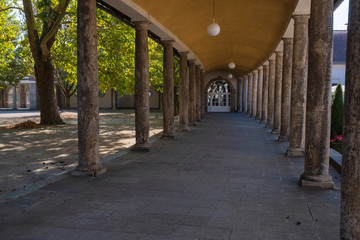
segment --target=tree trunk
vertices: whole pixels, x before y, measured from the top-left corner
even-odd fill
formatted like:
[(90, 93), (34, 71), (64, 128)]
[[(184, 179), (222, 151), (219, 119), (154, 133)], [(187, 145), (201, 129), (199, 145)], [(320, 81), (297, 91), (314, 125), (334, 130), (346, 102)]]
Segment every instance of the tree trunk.
[(65, 109), (68, 110), (70, 109), (70, 98), (71, 96), (66, 95), (64, 101), (65, 99)]
[(54, 70), (49, 58), (45, 60), (41, 59), (38, 59), (35, 64), (35, 68), (36, 78), (38, 86), (39, 99), (40, 107), (40, 124), (45, 125), (64, 124), (58, 112), (55, 95), (54, 74)]

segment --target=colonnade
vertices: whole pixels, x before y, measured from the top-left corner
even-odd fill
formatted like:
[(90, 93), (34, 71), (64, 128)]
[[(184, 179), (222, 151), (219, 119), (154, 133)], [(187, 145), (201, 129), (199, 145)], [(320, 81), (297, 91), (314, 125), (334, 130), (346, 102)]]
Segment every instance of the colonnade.
[[(294, 29), (292, 38), (283, 38), (283, 50), (276, 50), (272, 56), (259, 68), (244, 76), (240, 81), (244, 81), (247, 76), (249, 82), (246, 94), (248, 98), (242, 98), (242, 106), (247, 106), (246, 112), (270, 129), (272, 134), (280, 134), (278, 141), (289, 141), (289, 146), (285, 154), (289, 156), (305, 156), (305, 172), (301, 175), (299, 184), (303, 186), (311, 186), (331, 188), (334, 184), (328, 173), (328, 166), (330, 138), (330, 99), (331, 89), (332, 13), (332, 6), (330, 2), (323, 2), (312, 3), (312, 10), (323, 4), (331, 8), (326, 14), (317, 12), (312, 14), (317, 16), (311, 18), (312, 28), (308, 29), (310, 14), (293, 14)], [(322, 33), (316, 32), (316, 28), (325, 29)], [(323, 42), (322, 46), (316, 46), (319, 42)], [(305, 145), (305, 136), (307, 136), (306, 149)], [(311, 68), (308, 73), (308, 64)], [(308, 123), (305, 130), (305, 121)]]
[[(246, 113), (271, 129), (273, 134), (280, 134), (277, 141), (289, 141), (290, 145), (286, 152), (287, 156), (305, 156), (304, 172), (300, 177), (299, 185), (324, 188), (332, 188), (334, 184), (329, 173), (330, 107), (332, 32), (332, 23), (333, 1), (319, 0), (311, 2), (311, 14), (293, 14), (294, 30), (292, 38), (283, 38), (283, 51), (275, 51), (274, 56), (260, 66), (241, 78), (239, 82), (242, 86), (242, 92), (238, 97), (241, 102), (241, 111)], [(342, 204), (341, 233), (342, 239), (351, 239), (360, 235), (360, 204), (357, 198), (360, 194), (360, 139), (360, 106), (360, 55), (360, 0), (351, 0), (348, 36), (345, 106), (344, 145), (342, 187)], [(78, 1), (78, 80), (79, 132), (79, 165), (74, 174), (99, 175), (107, 170), (99, 164), (99, 123), (97, 98), (98, 94), (98, 74), (96, 28), (96, 0)], [(149, 140), (149, 95), (148, 21), (135, 22), (135, 111), (136, 143), (133, 150), (148, 151), (151, 147)], [(204, 91), (204, 70), (192, 59), (187, 59), (187, 52), (180, 52), (180, 104), (179, 131), (189, 131), (189, 126), (194, 126), (204, 117), (206, 98)], [(162, 139), (174, 139), (173, 40), (164, 40), (164, 130)]]
[[(78, 118), (79, 158), (79, 164), (74, 172), (71, 173), (74, 175), (99, 175), (107, 171), (99, 164), (99, 144), (98, 85), (98, 73), (96, 29), (96, 0), (87, 0), (85, 1), (79, 1), (78, 34), (78, 79), (78, 108), (79, 114)], [(149, 139), (149, 117), (150, 113), (149, 100), (149, 75), (148, 32), (149, 21), (134, 22), (135, 34), (135, 131), (136, 143), (133, 148), (134, 151), (148, 151), (152, 148)], [(189, 126), (196, 126), (196, 122), (202, 121), (205, 113), (206, 96), (203, 92), (205, 74), (203, 68), (197, 64), (196, 59), (188, 59), (188, 52), (179, 52), (180, 60), (180, 70), (179, 93), (180, 97), (179, 122), (178, 131), (189, 131)], [(163, 128), (162, 139), (175, 139), (174, 112), (174, 55), (173, 40), (166, 39), (161, 42), (164, 48), (163, 59)]]
[[(283, 51), (275, 51), (276, 59), (270, 59), (257, 69), (258, 73), (258, 85), (248, 85), (257, 87), (257, 91), (243, 88), (241, 99), (242, 112), (246, 111), (243, 106), (253, 106), (257, 104), (255, 119), (268, 128), (273, 127), (271, 133), (280, 135), (277, 139), (280, 142), (290, 142), (285, 154), (291, 156), (304, 156), (304, 172), (299, 179), (299, 185), (304, 187), (333, 188), (334, 183), (329, 172), (330, 124), (331, 106), (331, 76), (333, 33), (333, 1), (318, 0), (311, 2), (310, 14), (293, 14), (294, 24), (293, 37), (286, 37), (282, 39)], [(360, 0), (354, 0), (350, 2), (347, 50), (346, 73), (345, 113), (343, 137), (341, 204), (341, 239), (357, 239), (360, 235), (360, 202), (358, 198), (360, 194), (360, 119), (360, 14)], [(244, 99), (244, 96), (253, 94), (257, 92), (257, 99), (251, 98)], [(251, 74), (246, 74), (238, 80), (244, 83)], [(247, 109), (248, 115), (251, 110)]]

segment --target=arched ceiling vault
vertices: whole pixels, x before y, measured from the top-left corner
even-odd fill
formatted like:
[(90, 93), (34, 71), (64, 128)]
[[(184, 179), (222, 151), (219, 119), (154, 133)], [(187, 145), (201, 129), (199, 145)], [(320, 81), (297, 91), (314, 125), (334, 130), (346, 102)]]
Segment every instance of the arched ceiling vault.
[(254, 70), (271, 56), (277, 46), (287, 27), (298, 0), (215, 0), (215, 14), (216, 22), (222, 27), (219, 36), (212, 37), (207, 34), (206, 28), (212, 21), (212, 0), (103, 0), (108, 4), (130, 17), (132, 21), (136, 21), (148, 19), (153, 23), (148, 27), (156, 33), (161, 27), (164, 33), (158, 33), (163, 39), (171, 38), (176, 40), (175, 48), (181, 51), (191, 51), (191, 57), (197, 58), (207, 72), (219, 70), (229, 71), (228, 66), (231, 56), (231, 40), (233, 44), (233, 59), (237, 66), (232, 72), (236, 77)]

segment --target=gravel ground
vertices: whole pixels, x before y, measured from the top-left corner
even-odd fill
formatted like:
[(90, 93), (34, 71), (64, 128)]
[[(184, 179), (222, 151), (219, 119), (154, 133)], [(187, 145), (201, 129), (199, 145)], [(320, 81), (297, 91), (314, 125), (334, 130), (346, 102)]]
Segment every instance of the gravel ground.
[[(14, 129), (8, 128), (14, 125), (29, 120), (40, 123), (39, 112), (13, 111), (0, 111), (0, 197), (10, 194), (21, 193), (52, 177), (60, 175), (74, 168), (77, 164), (78, 157), (77, 124), (77, 112), (73, 111), (65, 111), (61, 112), (61, 117), (65, 121), (66, 125), (46, 126), (39, 126), (33, 129)], [(133, 110), (121, 110), (119, 111), (108, 111), (100, 113), (100, 162), (107, 159), (115, 156), (135, 144), (135, 114)], [(162, 112), (153, 112), (150, 116), (150, 137), (162, 131)]]

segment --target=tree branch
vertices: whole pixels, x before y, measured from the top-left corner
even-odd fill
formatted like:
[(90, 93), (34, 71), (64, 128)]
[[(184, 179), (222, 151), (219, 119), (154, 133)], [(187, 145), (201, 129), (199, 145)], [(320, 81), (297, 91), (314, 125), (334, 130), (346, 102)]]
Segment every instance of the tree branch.
[(50, 54), (50, 48), (52, 47), (47, 45), (48, 41), (54, 37), (60, 26), (62, 18), (66, 15), (66, 10), (71, 0), (64, 0), (62, 1), (60, 0), (58, 5), (54, 8), (54, 15), (53, 17), (55, 18), (50, 27), (50, 29), (45, 35), (42, 39), (40, 45), (42, 52), (42, 56), (44, 59), (48, 58)]
[(26, 23), (28, 30), (29, 40), (30, 46), (34, 59), (39, 57), (39, 52), (38, 45), (39, 41), (38, 32), (37, 33), (35, 18), (33, 10), (33, 6), (31, 0), (23, 0), (24, 11), (26, 19)]
[(4, 9), (0, 9), (0, 13), (1, 12), (13, 9), (18, 10), (24, 12), (25, 12), (24, 9), (17, 7), (8, 7)]

